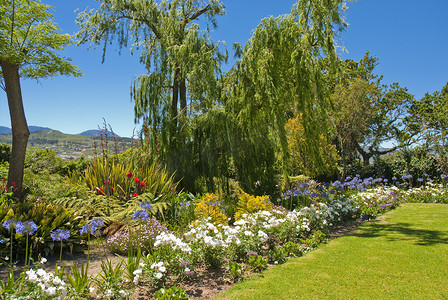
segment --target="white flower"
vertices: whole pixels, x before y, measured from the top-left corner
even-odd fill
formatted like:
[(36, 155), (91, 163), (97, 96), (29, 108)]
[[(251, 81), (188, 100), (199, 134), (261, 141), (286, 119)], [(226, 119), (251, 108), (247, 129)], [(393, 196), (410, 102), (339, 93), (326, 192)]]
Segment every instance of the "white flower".
[(48, 287), (48, 288), (45, 292), (46, 294), (51, 296), (56, 294), (56, 288), (54, 287)]
[(127, 295), (127, 291), (123, 290), (120, 290), (119, 293), (121, 296), (126, 297)]
[(40, 261), (40, 264), (45, 264), (47, 261), (47, 259), (43, 257), (42, 257)]
[(244, 235), (250, 237), (252, 237), (254, 234), (250, 231), (246, 230), (245, 232), (244, 230)]
[(95, 290), (95, 288), (94, 287), (90, 287), (89, 289), (89, 293), (93, 293)]
[(159, 272), (158, 273), (157, 272), (155, 276), (157, 279), (161, 279), (163, 276), (163, 274)]
[(138, 275), (142, 274), (142, 269), (138, 269), (133, 272), (134, 275)]
[(109, 297), (113, 296), (113, 293), (111, 289), (107, 289), (104, 294), (105, 297)]
[(160, 268), (159, 266), (159, 271), (163, 273), (167, 272), (166, 271), (166, 267), (162, 266)]

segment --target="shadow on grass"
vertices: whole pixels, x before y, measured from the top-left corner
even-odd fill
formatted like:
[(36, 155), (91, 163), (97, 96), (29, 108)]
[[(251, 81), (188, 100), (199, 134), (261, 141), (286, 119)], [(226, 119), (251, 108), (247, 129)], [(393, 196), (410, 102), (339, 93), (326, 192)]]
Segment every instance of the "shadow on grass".
[(438, 244), (448, 244), (448, 235), (446, 231), (426, 230), (424, 229), (412, 228), (413, 224), (407, 223), (394, 223), (384, 224), (377, 220), (373, 220), (362, 228), (350, 234), (350, 236), (363, 237), (365, 238), (385, 236), (390, 241), (408, 240), (412, 241), (417, 245), (428, 246)]

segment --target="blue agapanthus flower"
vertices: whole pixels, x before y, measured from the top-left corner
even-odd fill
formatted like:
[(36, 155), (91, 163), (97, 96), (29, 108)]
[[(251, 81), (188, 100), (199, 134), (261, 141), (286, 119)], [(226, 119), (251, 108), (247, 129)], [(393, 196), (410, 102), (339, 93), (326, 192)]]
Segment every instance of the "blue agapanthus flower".
[(58, 241), (67, 240), (70, 236), (70, 234), (69, 230), (57, 229), (51, 235), (52, 240), (54, 241)]
[(142, 210), (139, 210), (135, 211), (135, 212), (133, 216), (133, 220), (135, 221), (140, 220), (144, 220), (148, 218), (149, 218), (149, 215), (146, 211)]
[(139, 206), (140, 207), (143, 209), (147, 210), (151, 210), (153, 207), (151, 203), (148, 202), (150, 201), (146, 201), (142, 202)]
[(16, 219), (8, 219), (3, 222), (2, 226), (9, 231), (10, 230), (14, 230), (12, 229), (16, 228), (17, 223), (22, 223)]
[(16, 231), (19, 233), (27, 234), (30, 235), (34, 234), (38, 229), (37, 225), (32, 221), (26, 221), (22, 223), (23, 225), (23, 229), (20, 233), (19, 231), (18, 227), (16, 227)]
[(0, 236), (0, 244), (2, 244), (6, 241), (4, 241), (3, 237)]
[(88, 224), (83, 225), (80, 231), (80, 234), (83, 235), (87, 233), (89, 233), (95, 235), (99, 230), (99, 226), (100, 228), (103, 224), (104, 226), (104, 221), (101, 221), (103, 220), (97, 218), (93, 220)]

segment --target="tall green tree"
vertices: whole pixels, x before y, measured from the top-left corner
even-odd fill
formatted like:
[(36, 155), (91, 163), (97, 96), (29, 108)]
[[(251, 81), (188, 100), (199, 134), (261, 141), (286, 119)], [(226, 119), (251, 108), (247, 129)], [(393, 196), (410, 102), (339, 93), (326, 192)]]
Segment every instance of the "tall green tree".
[(248, 129), (249, 136), (257, 136), (258, 131), (264, 133), (264, 145), (271, 143), (280, 162), (284, 177), (288, 179), (289, 161), (289, 151), (285, 126), (288, 120), (300, 113), (303, 116), (301, 120), (304, 129), (305, 141), (311, 156), (316, 158), (316, 162), (321, 163), (319, 149), (321, 133), (325, 127), (325, 117), (330, 107), (327, 79), (328, 74), (334, 72), (337, 65), (337, 55), (335, 49), (335, 37), (338, 31), (343, 30), (346, 25), (342, 13), (344, 1), (315, 0), (317, 1), (299, 1), (293, 6), (290, 14), (263, 19), (253, 33), (252, 37), (241, 51), (242, 57), (235, 67), (235, 76), (230, 99), (226, 104), (228, 111), (232, 113), (240, 126)]
[(345, 177), (347, 166), (355, 161), (358, 157), (362, 157), (363, 164), (368, 165), (373, 157), (380, 156), (411, 145), (418, 140), (418, 124), (409, 118), (409, 110), (414, 100), (413, 96), (404, 88), (395, 83), (388, 85), (381, 83), (382, 76), (375, 75), (374, 70), (378, 63), (378, 58), (371, 56), (368, 51), (363, 58), (358, 62), (348, 59), (340, 63), (339, 73), (332, 82), (333, 86), (332, 100), (334, 107), (331, 114), (331, 121), (335, 129), (332, 140), (341, 155), (342, 171), (341, 177)]
[(432, 94), (426, 93), (423, 98), (414, 102), (411, 111), (412, 119), (418, 122), (422, 125), (422, 130), (424, 133), (426, 143), (431, 150), (432, 151), (437, 154), (441, 168), (443, 173), (448, 173), (448, 82), (440, 91), (436, 91)]
[[(139, 0), (102, 0), (99, 9), (86, 11), (79, 15), (78, 20), (81, 29), (78, 35), (81, 42), (91, 42), (97, 45), (103, 45), (104, 56), (107, 44), (116, 39), (120, 47), (130, 46), (141, 51), (140, 61), (145, 65), (147, 73), (136, 78), (131, 90), (132, 97), (135, 102), (135, 121), (142, 121), (147, 125), (153, 151), (159, 154), (177, 174), (184, 177), (182, 163), (191, 159), (192, 146), (190, 142), (192, 134), (190, 120), (197, 115), (206, 112), (214, 106), (219, 96), (217, 85), (217, 77), (220, 71), (220, 63), (226, 59), (226, 54), (219, 51), (219, 45), (212, 42), (209, 35), (209, 27), (216, 27), (216, 16), (224, 14), (224, 6), (220, 0), (173, 0), (169, 1)], [(200, 18), (205, 19), (206, 28), (201, 30), (198, 22)], [(183, 152), (187, 158), (181, 159)]]
[(61, 33), (59, 28), (52, 21), (51, 7), (36, 0), (0, 0), (0, 71), (1, 86), (5, 91), (7, 96), (10, 114), (12, 130), (12, 145), (7, 185), (15, 187), (16, 194), (20, 196), (23, 182), (23, 172), (25, 155), (29, 133), (24, 110), (20, 82), (20, 78), (40, 79), (60, 75), (70, 75), (81, 76), (80, 71), (70, 63), (70, 59), (58, 55), (57, 52), (73, 42), (70, 35)]

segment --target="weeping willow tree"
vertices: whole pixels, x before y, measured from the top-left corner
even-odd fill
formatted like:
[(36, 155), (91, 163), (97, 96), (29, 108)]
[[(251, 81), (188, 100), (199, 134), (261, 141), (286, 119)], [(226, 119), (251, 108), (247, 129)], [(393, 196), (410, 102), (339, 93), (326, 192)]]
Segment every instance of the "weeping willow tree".
[[(242, 57), (233, 69), (234, 79), (225, 108), (234, 116), (235, 123), (240, 128), (244, 128), (246, 137), (244, 143), (253, 144), (265, 153), (264, 160), (272, 161), (274, 155), (285, 178), (288, 179), (289, 159), (289, 151), (285, 126), (288, 120), (300, 113), (307, 149), (317, 162), (321, 164), (320, 153), (320, 144), (321, 134), (325, 128), (326, 114), (330, 108), (329, 93), (327, 81), (328, 75), (336, 70), (337, 58), (335, 47), (335, 35), (346, 26), (342, 14), (346, 4), (341, 0), (319, 0), (307, 1), (301, 0), (293, 6), (290, 14), (263, 19), (244, 48), (240, 49)], [(239, 157), (244, 160), (236, 164), (247, 165), (254, 159), (260, 160), (263, 155), (258, 153), (260, 155)]]
[[(103, 61), (106, 51), (106, 46), (116, 38), (120, 47), (130, 46), (141, 51), (140, 61), (145, 65), (147, 73), (136, 78), (131, 88), (131, 96), (135, 103), (135, 122), (143, 121), (153, 153), (157, 153), (172, 171), (176, 171), (179, 177), (187, 177), (187, 170), (192, 168), (191, 162), (195, 160), (192, 153), (193, 147), (191, 121), (198, 115), (212, 109), (219, 97), (217, 81), (220, 71), (220, 64), (226, 60), (227, 54), (219, 51), (219, 45), (210, 39), (209, 30), (216, 27), (215, 17), (224, 14), (224, 7), (220, 0), (177, 0), (165, 1), (143, 0), (102, 0), (99, 9), (81, 12), (77, 21), (81, 28), (78, 34), (81, 43), (88, 42), (103, 46)], [(198, 21), (201, 17), (206, 19), (201, 23), (207, 27), (201, 31)]]

